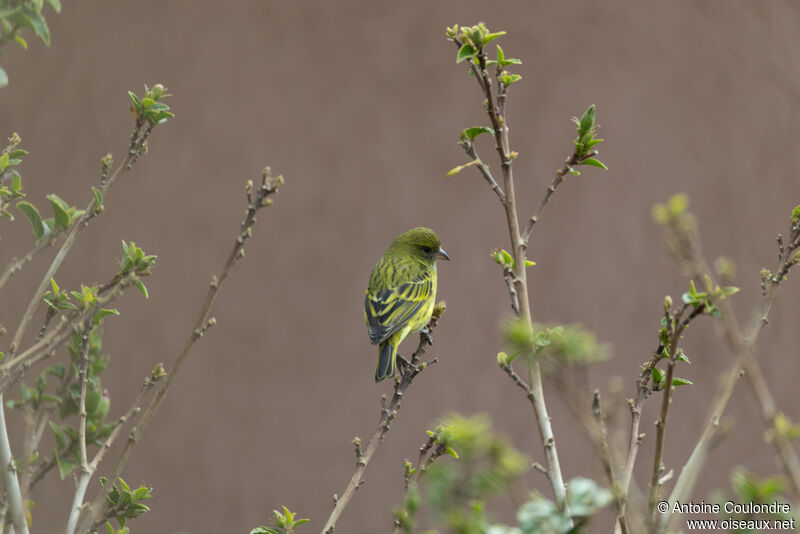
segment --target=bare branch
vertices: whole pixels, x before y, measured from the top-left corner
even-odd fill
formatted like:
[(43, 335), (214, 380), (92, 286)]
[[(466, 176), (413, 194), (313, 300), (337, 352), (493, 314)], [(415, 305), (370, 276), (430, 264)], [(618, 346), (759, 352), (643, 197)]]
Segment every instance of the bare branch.
[(427, 327), (428, 333), (421, 332), (419, 343), (408, 365), (402, 366), (400, 378), (395, 380), (394, 391), (391, 400), (387, 406), (385, 395), (383, 398), (380, 419), (377, 427), (362, 455), (358, 454), (360, 450), (360, 439), (357, 444), (357, 462), (353, 473), (342, 494), (334, 498), (334, 508), (321, 530), (321, 534), (330, 534), (334, 531), (336, 523), (355, 492), (363, 483), (363, 475), (370, 460), (383, 440), (399, 410), (405, 392), (416, 376), (426, 368), (429, 362), (421, 362), (420, 357), (424, 355), (430, 342), (430, 335), (437, 326), (439, 318), (445, 309), (438, 304)]
[(18, 477), (16, 465), (12, 455), (5, 416), (5, 402), (2, 394), (0, 394), (0, 469), (2, 472), (7, 499), (8, 509), (10, 513), (13, 526), (16, 534), (27, 534), (28, 530)]
[(81, 340), (79, 375), (80, 388), (79, 403), (79, 413), (78, 442), (80, 465), (80, 473), (78, 481), (66, 527), (66, 534), (73, 534), (78, 520), (84, 495), (93, 472), (90, 469), (87, 455), (86, 434), (87, 413), (86, 408), (88, 358), (90, 334), (92, 327), (92, 320), (95, 314), (91, 315), (83, 329)]
[(477, 167), (499, 199), (504, 206), (506, 201), (506, 196), (503, 190), (498, 184), (491, 173), (489, 166), (482, 161), (478, 155), (472, 140), (468, 139), (464, 139), (460, 144), (468, 155), (475, 161)]
[[(712, 409), (702, 434), (689, 458), (679, 474), (669, 498), (670, 502), (685, 499), (692, 491), (710, 451), (716, 441), (722, 416), (735, 387), (745, 369), (762, 409), (762, 417), (769, 426), (773, 428), (776, 415), (775, 402), (764, 380), (758, 363), (753, 354), (756, 341), (767, 322), (768, 316), (778, 295), (780, 285), (792, 267), (797, 264), (794, 253), (800, 246), (800, 225), (792, 221), (789, 244), (784, 246), (782, 235), (778, 235), (778, 264), (774, 273), (762, 272), (762, 299), (746, 333), (739, 325), (729, 301), (719, 302), (725, 335), (737, 358), (725, 374), (726, 378), (712, 401)], [(693, 278), (702, 279), (711, 272), (701, 252), (699, 241), (696, 235), (687, 233), (682, 226), (675, 224), (668, 227), (672, 241), (686, 242), (689, 246), (671, 249)], [(776, 433), (775, 447), (796, 493), (800, 493), (800, 460), (793, 445), (787, 438)], [(658, 532), (662, 532), (673, 515), (664, 513), (658, 521)]]
[[(214, 318), (209, 318), (210, 312), (219, 290), (233, 268), (244, 255), (244, 243), (251, 235), (257, 212), (264, 207), (271, 205), (272, 201), (269, 197), (277, 193), (284, 181), (282, 176), (273, 177), (269, 168), (263, 170), (260, 186), (255, 187), (252, 181), (247, 182), (246, 195), (248, 206), (233, 247), (219, 275), (213, 277), (205, 300), (201, 306), (199, 315), (191, 332), (186, 340), (171, 369), (151, 400), (138, 423), (132, 430), (127, 443), (107, 479), (113, 481), (119, 477), (142, 433), (147, 427), (164, 400), (174, 380), (194, 345), (215, 322)], [(86, 534), (101, 514), (106, 498), (114, 483), (104, 486), (89, 507), (77, 530), (81, 534)]]
[[(504, 205), (514, 265), (513, 285), (518, 299), (518, 316), (532, 328), (532, 316), (528, 293), (525, 250), (527, 245), (520, 233), (518, 214), (516, 202), (512, 163), (517, 154), (510, 149), (508, 119), (505, 114), (506, 96), (506, 87), (497, 80), (498, 94), (495, 98), (489, 73), (487, 69), (487, 56), (481, 44), (476, 56), (477, 62), (471, 60), (467, 62), (478, 83), (485, 98), (485, 106), (494, 135), (496, 148), (502, 171), (505, 199)], [(530, 398), (546, 460), (548, 475), (556, 502), (562, 508), (566, 508), (566, 490), (556, 448), (555, 440), (543, 393), (541, 371), (538, 362), (533, 359), (528, 359), (528, 382), (530, 386)], [(451, 39), (460, 49), (464, 42), (456, 36)]]
[[(102, 212), (101, 207), (95, 205), (96, 201), (94, 197), (82, 215), (72, 225), (62, 245), (33, 295), (14, 335), (8, 351), (8, 356), (15, 354), (30, 322), (48, 285), (74, 244), (78, 234), (95, 217)], [(131, 169), (133, 165), (145, 151), (146, 143), (154, 125), (150, 124), (147, 128), (143, 128), (143, 123), (138, 119), (132, 133), (126, 157), (122, 163), (111, 176), (103, 176), (100, 185), (100, 193), (104, 197), (117, 178)], [(2, 370), (6, 371), (10, 368), (8, 364), (2, 365)]]

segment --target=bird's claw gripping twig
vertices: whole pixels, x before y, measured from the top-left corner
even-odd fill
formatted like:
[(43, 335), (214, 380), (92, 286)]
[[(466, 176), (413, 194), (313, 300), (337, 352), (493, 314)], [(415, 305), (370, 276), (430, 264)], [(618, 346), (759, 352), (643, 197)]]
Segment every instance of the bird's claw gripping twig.
[(435, 341), (431, 334), (431, 333), (430, 329), (426, 326), (420, 331), (421, 333), (428, 345), (433, 345)]

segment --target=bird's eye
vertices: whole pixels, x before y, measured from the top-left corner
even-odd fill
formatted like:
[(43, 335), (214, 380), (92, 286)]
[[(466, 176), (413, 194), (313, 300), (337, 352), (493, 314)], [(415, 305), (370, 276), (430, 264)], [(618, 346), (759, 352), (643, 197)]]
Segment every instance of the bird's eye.
[(427, 254), (431, 254), (433, 251), (432, 247), (428, 246), (421, 246), (422, 250)]

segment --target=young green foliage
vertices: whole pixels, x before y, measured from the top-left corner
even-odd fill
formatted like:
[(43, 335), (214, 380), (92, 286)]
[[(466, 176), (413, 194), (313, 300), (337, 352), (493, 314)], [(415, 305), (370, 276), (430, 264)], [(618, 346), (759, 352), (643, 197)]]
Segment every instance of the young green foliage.
[[(26, 39), (21, 34), (22, 29), (32, 30), (36, 36), (40, 38), (45, 45), (49, 47), (51, 42), (50, 31), (42, 11), (44, 6), (44, 0), (17, 0), (0, 2), (0, 47), (13, 41), (27, 50), (28, 46)], [(47, 4), (59, 14), (61, 10), (60, 0), (46, 0)], [(8, 84), (8, 77), (4, 69), (0, 66), (0, 88)]]
[[(498, 264), (502, 266), (504, 270), (514, 271), (515, 267), (515, 262), (512, 256), (504, 249), (495, 249), (490, 253), (490, 257)], [(535, 266), (537, 264), (531, 260), (525, 259), (525, 267)]]
[(738, 292), (740, 288), (731, 286), (722, 287), (713, 284), (710, 277), (707, 274), (704, 278), (706, 291), (701, 292), (697, 290), (693, 281), (690, 281), (690, 291), (682, 295), (682, 301), (696, 310), (702, 309), (704, 313), (716, 318), (720, 317), (721, 313), (717, 306), (718, 302)]
[(512, 446), (506, 438), (492, 432), (489, 416), (481, 415), (466, 417), (456, 413), (444, 418), (437, 430), (438, 438), (447, 448), (457, 451), (458, 462), (436, 462), (427, 469), (426, 478), (430, 504), (435, 515), (452, 531), (457, 533), (478, 532), (470, 526), (475, 524), (475, 510), (472, 506), (478, 501), (483, 502), (495, 495), (504, 495), (511, 492), (517, 480), (527, 470), (528, 460)]
[(612, 492), (599, 486), (592, 480), (578, 477), (571, 479), (568, 483), (567, 500), (567, 512), (560, 510), (554, 502), (540, 495), (536, 494), (520, 507), (517, 516), (519, 527), (510, 527), (499, 525), (490, 526), (485, 530), (486, 534), (579, 534), (585, 532), (583, 528), (594, 514), (612, 502), (613, 498)]
[(16, 167), (22, 162), (22, 158), (29, 153), (18, 147), (21, 142), (21, 138), (15, 132), (8, 140), (8, 144), (0, 153), (0, 216), (1, 216), (13, 221), (14, 217), (8, 210), (9, 207), (19, 203), (19, 199), (23, 198), (21, 177)]
[[(786, 509), (791, 510), (791, 500), (787, 498), (785, 494), (788, 488), (786, 477), (778, 475), (769, 475), (761, 478), (741, 466), (737, 466), (731, 470), (730, 483), (733, 490), (733, 499), (723, 491), (715, 491), (710, 499), (721, 506), (720, 517), (727, 519), (731, 518), (742, 521), (755, 518), (753, 513), (736, 513), (732, 515), (724, 510), (723, 504), (730, 501), (739, 504), (745, 504), (750, 503), (768, 505), (774, 503), (782, 504)], [(783, 521), (790, 521), (794, 518), (791, 512), (776, 511), (776, 513), (756, 514), (754, 515), (760, 517), (768, 517)], [(742, 530), (738, 532), (756, 532), (752, 530)]]
[(54, 216), (44, 219), (41, 215), (39, 211), (32, 203), (25, 201), (21, 201), (16, 204), (17, 209), (21, 211), (30, 221), (36, 242), (40, 243), (50, 236), (57, 234), (69, 229), (78, 219), (84, 215), (85, 211), (70, 205), (64, 201), (57, 195), (50, 194), (46, 196), (50, 204)]
[(151, 268), (155, 263), (157, 256), (145, 254), (145, 252), (133, 242), (129, 243), (122, 239), (123, 256), (120, 261), (117, 277), (123, 277), (130, 274), (136, 274), (136, 278), (135, 285), (146, 298), (150, 298), (147, 288), (140, 278), (151, 274)]
[[(401, 506), (393, 508), (393, 513), (397, 527), (405, 534), (415, 534), (416, 530), (416, 514), (419, 509), (421, 501), (420, 494), (416, 484), (412, 482), (407, 489)], [(407, 468), (411, 468), (410, 462), (406, 461)]]
[(765, 440), (768, 442), (772, 442), (779, 436), (792, 441), (800, 440), (800, 424), (794, 423), (790, 417), (780, 411), (775, 417), (773, 423), (773, 427), (765, 433)]
[(165, 123), (170, 118), (175, 117), (168, 105), (164, 104), (161, 99), (171, 96), (162, 84), (155, 84), (152, 88), (148, 88), (145, 84), (145, 95), (141, 98), (131, 91), (128, 92), (132, 103), (132, 111), (139, 122), (152, 125)]
[[(147, 486), (143, 484), (133, 490), (121, 477), (117, 482), (113, 484), (111, 491), (106, 499), (107, 507), (105, 517), (116, 519), (120, 529), (125, 529), (127, 521), (150, 511), (150, 507), (142, 502), (152, 498), (153, 488)], [(109, 533), (114, 533), (120, 531), (114, 531), (112, 526), (109, 521), (106, 521), (106, 528)], [(108, 482), (106, 477), (100, 477), (101, 485), (105, 486)]]
[[(596, 113), (594, 104), (591, 104), (580, 118), (574, 117), (572, 119), (577, 128), (577, 136), (574, 142), (575, 148), (573, 159), (577, 165), (588, 165), (608, 170), (607, 166), (595, 157), (600, 153), (594, 147), (602, 142), (603, 139), (596, 138), (596, 133), (597, 125), (595, 119)], [(570, 169), (570, 173), (576, 175), (580, 174), (576, 169)]]
[(297, 514), (290, 511), (286, 506), (282, 506), (283, 511), (273, 510), (273, 527), (261, 526), (251, 530), (250, 534), (293, 534), (299, 526), (309, 522), (309, 519), (295, 518)]
[(517, 318), (513, 318), (505, 323), (503, 328), (510, 355), (502, 351), (498, 356), (498, 364), (502, 367), (510, 365), (518, 356), (523, 355), (529, 358), (540, 358), (544, 350), (559, 337), (563, 334), (564, 328), (560, 326), (529, 325), (526, 321)]
[[(80, 333), (75, 332), (68, 347), (71, 362), (68, 366), (58, 363), (47, 367), (34, 382), (32, 387), (20, 382), (20, 397), (6, 402), (8, 409), (30, 410), (34, 413), (47, 409), (57, 410), (61, 422), (47, 421), (55, 440), (55, 448), (52, 455), (40, 459), (38, 452), (33, 458), (25, 459), (34, 475), (32, 479), (37, 480), (52, 467), (56, 466), (62, 480), (80, 464), (77, 422), (70, 419), (79, 412), (78, 402), (80, 395), (79, 366), (82, 342)], [(96, 326), (90, 331), (87, 357), (86, 430), (86, 444), (99, 447), (117, 425), (119, 421), (106, 422), (110, 406), (110, 397), (108, 391), (102, 387), (100, 376), (107, 366), (108, 357), (102, 353), (102, 331)]]

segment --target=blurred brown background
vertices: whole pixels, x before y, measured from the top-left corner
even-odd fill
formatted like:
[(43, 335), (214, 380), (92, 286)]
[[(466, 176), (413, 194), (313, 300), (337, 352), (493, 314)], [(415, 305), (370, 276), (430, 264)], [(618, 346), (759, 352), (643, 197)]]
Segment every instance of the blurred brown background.
[[(615, 358), (593, 370), (591, 384), (605, 389), (611, 376), (622, 375), (625, 395), (632, 395), (635, 374), (654, 348), (664, 294), (678, 296), (687, 287), (665, 251), (661, 231), (650, 219), (650, 206), (680, 191), (690, 194), (708, 258), (727, 254), (739, 267), (736, 309), (744, 323), (759, 298), (758, 270), (775, 264), (775, 234), (786, 231), (790, 209), (799, 202), (797, 130), (800, 77), (800, 8), (795, 1), (553, 2), (297, 2), (65, 2), (61, 16), (48, 12), (53, 44), (49, 50), (29, 35), (30, 51), (9, 48), (3, 62), (12, 82), (0, 92), (0, 129), (5, 137), (17, 130), (31, 153), (21, 168), (29, 199), (40, 205), (50, 191), (82, 207), (99, 175), (99, 158), (110, 150), (121, 160), (131, 125), (127, 92), (159, 81), (171, 89), (176, 118), (154, 133), (149, 154), (110, 192), (103, 217), (85, 231), (57, 278), (62, 287), (103, 280), (115, 267), (123, 237), (159, 255), (147, 301), (132, 292), (118, 304), (123, 317), (107, 321), (105, 349), (113, 358), (105, 377), (115, 415), (130, 403), (142, 378), (158, 361), (171, 362), (193, 323), (209, 279), (227, 255), (243, 211), (243, 184), (268, 164), (288, 180), (272, 208), (262, 214), (246, 255), (216, 303), (217, 326), (199, 343), (162, 409), (142, 440), (124, 476), (131, 483), (145, 481), (157, 489), (151, 512), (132, 525), (134, 532), (177, 533), (249, 532), (283, 503), (314, 521), (308, 532), (318, 531), (354, 467), (351, 438), (370, 436), (378, 418), (378, 398), (391, 387), (371, 381), (377, 352), (368, 342), (362, 319), (362, 296), (369, 272), (394, 235), (423, 224), (436, 229), (453, 261), (441, 266), (439, 295), (450, 307), (436, 336), (439, 362), (414, 384), (392, 429), (367, 470), (366, 484), (345, 512), (336, 532), (389, 532), (392, 507), (402, 499), (402, 458), (412, 457), (437, 418), (450, 411), (491, 413), (495, 426), (535, 460), (544, 461), (530, 406), (494, 362), (502, 343), (497, 324), (509, 311), (507, 291), (489, 250), (508, 245), (504, 219), (498, 202), (476, 171), (445, 180), (446, 171), (467, 159), (455, 143), (461, 128), (482, 122), (481, 96), (444, 36), (444, 26), (485, 21), (491, 29), (509, 31), (502, 44), (507, 55), (523, 58), (522, 81), (510, 90), (509, 114), (522, 216), (529, 214), (572, 146), (571, 116), (596, 103), (608, 172), (588, 168), (559, 189), (534, 234), (529, 255), (539, 264), (530, 273), (535, 318), (542, 321), (580, 321), (614, 346)], [(693, 364), (681, 373), (696, 383), (675, 396), (665, 462), (669, 469), (682, 466), (702, 427), (717, 376), (732, 357), (705, 317), (690, 330), (684, 344)], [(778, 472), (748, 384), (741, 382), (729, 411), (736, 418), (736, 430), (718, 447), (696, 494), (698, 500), (728, 483), (729, 466), (742, 463), (761, 475)], [(759, 345), (763, 364), (781, 408), (800, 419), (796, 397), (799, 280), (789, 279)], [(563, 403), (550, 391), (549, 402), (566, 478), (583, 474), (603, 480)], [(37, 514), (36, 532), (61, 532), (73, 482), (52, 480), (36, 492), (37, 510), (53, 509), (52, 518)], [(48, 259), (40, 258), (5, 288), (0, 321), (12, 329)], [(2, 262), (31, 246), (26, 221), (3, 225)], [(636, 477), (649, 478), (657, 401), (647, 402), (641, 429), (647, 432)], [(532, 472), (528, 484), (550, 494), (544, 477)]]

